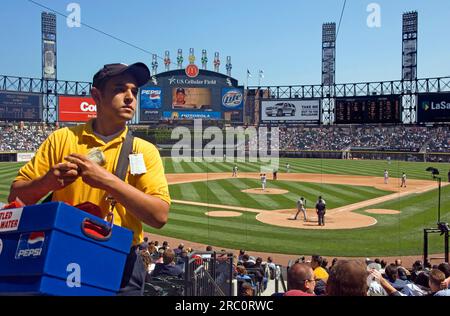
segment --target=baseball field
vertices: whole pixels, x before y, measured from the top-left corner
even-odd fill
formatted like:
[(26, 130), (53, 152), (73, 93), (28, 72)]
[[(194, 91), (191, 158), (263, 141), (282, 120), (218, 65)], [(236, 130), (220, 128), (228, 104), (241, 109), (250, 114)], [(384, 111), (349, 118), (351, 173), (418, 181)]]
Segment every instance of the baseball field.
[[(441, 221), (450, 222), (450, 187), (446, 181), (450, 164), (407, 162), (375, 160), (281, 159), (277, 180), (272, 180), (272, 174), (267, 174), (267, 187), (265, 191), (261, 190), (260, 165), (253, 163), (236, 163), (239, 169), (237, 177), (232, 177), (233, 163), (213, 163), (175, 162), (169, 158), (163, 158), (172, 201), (168, 224), (160, 230), (144, 227), (147, 232), (215, 246), (226, 249), (242, 249), (264, 252), (303, 255), (317, 253), (328, 256), (395, 256), (418, 255), (423, 252), (423, 228), (436, 228), (438, 199), (438, 184), (425, 169), (431, 166), (440, 170), (443, 179), (441, 197)], [(6, 202), (10, 183), (22, 163), (0, 163), (0, 201)], [(314, 211), (315, 202), (320, 194), (327, 202), (326, 225), (321, 227), (317, 226), (317, 217)], [(296, 201), (301, 196), (306, 197), (308, 218), (305, 222), (301, 213), (295, 221)], [(430, 236), (430, 253), (441, 253), (443, 248), (443, 238), (435, 234)], [(407, 188), (400, 188), (400, 178), (403, 171), (407, 176)], [(386, 168), (389, 172), (389, 183), (384, 183), (383, 172)], [(287, 163), (291, 165), (288, 173), (286, 169)]]

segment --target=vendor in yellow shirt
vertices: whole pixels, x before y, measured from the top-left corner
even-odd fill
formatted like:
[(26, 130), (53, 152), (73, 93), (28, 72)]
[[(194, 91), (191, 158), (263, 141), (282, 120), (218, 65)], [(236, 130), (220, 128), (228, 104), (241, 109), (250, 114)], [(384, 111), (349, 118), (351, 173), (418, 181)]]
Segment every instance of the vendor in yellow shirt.
[(328, 272), (321, 266), (323, 261), (322, 257), (317, 255), (313, 255), (311, 261), (311, 267), (312, 267), (315, 280), (322, 280), (325, 282), (326, 282), (329, 276)]
[[(111, 196), (117, 203), (114, 209), (114, 224), (128, 228), (134, 232), (133, 245), (139, 244), (143, 238), (142, 222), (156, 228), (161, 228), (167, 222), (170, 203), (170, 197), (162, 163), (159, 153), (155, 146), (139, 138), (134, 138), (132, 149), (133, 153), (142, 154), (144, 167), (140, 174), (132, 174), (128, 172), (124, 182), (114, 174), (121, 148), (128, 130), (126, 122), (132, 119), (136, 109), (138, 88), (150, 80), (150, 72), (144, 63), (136, 63), (129, 66), (122, 64), (107, 64), (94, 75), (91, 94), (97, 105), (97, 118), (78, 126), (59, 129), (49, 136), (40, 147), (32, 160), (20, 169), (18, 175), (12, 184), (8, 200), (13, 201), (17, 196), (27, 205), (34, 204), (49, 193), (53, 192), (52, 200), (66, 202), (72, 205), (88, 202), (98, 205), (106, 217), (110, 209), (110, 204), (106, 197)], [(103, 152), (106, 162), (102, 167), (85, 156), (93, 148), (98, 148)]]

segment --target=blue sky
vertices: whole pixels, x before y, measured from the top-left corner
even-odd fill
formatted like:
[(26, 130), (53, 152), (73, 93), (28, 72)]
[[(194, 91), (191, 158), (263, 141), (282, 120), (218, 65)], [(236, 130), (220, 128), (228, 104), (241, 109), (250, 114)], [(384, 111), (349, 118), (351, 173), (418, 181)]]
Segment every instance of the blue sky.
[[(344, 0), (229, 0), (225, 1), (199, 0), (130, 0), (126, 1), (106, 0), (34, 0), (62, 13), (69, 14), (66, 10), (68, 3), (75, 2), (80, 5), (82, 22), (162, 56), (165, 50), (170, 50), (172, 60), (176, 59), (177, 49), (182, 47), (186, 63), (189, 48), (194, 48), (199, 63), (202, 48), (208, 51), (209, 62), (208, 69), (212, 69), (213, 53), (218, 50), (222, 59), (221, 72), (225, 73), (225, 57), (231, 55), (233, 67), (232, 74), (242, 84), (246, 84), (246, 69), (251, 71), (250, 85), (258, 85), (257, 71), (263, 69), (265, 76), (260, 84), (270, 85), (321, 84), (321, 27), (324, 22), (338, 22)], [(348, 0), (343, 18), (337, 43), (336, 81), (340, 83), (389, 80), (401, 79), (401, 31), (402, 13), (413, 10), (419, 11), (418, 77), (450, 76), (450, 42), (448, 32), (450, 28), (450, 0)], [(104, 63), (144, 61), (150, 68), (151, 60), (150, 55), (98, 33), (84, 26), (77, 28), (69, 28), (64, 17), (58, 16), (57, 26), (58, 40), (58, 78), (62, 80), (90, 81), (93, 75)], [(4, 41), (0, 48), (0, 74), (33, 77), (41, 77), (41, 42), (40, 15), (43, 9), (25, 0), (0, 0), (0, 38)], [(381, 6), (381, 28), (369, 28), (366, 23), (368, 15), (367, 6), (374, 2)], [(164, 69), (160, 59), (159, 72)]]

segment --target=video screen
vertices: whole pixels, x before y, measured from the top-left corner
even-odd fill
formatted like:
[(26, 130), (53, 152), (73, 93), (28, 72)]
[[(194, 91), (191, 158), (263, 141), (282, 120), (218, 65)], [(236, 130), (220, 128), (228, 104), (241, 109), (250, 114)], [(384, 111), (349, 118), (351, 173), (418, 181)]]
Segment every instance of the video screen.
[(191, 88), (180, 87), (172, 89), (172, 109), (183, 109), (196, 110), (194, 109), (204, 110), (211, 109), (211, 93), (210, 89), (206, 88)]

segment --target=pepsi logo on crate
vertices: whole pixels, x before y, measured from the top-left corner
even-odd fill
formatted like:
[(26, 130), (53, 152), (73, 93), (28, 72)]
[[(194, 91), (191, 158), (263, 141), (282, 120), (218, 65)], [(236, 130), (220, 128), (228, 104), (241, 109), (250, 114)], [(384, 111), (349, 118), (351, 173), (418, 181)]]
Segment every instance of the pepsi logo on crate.
[(36, 258), (42, 255), (45, 244), (45, 232), (30, 232), (32, 233), (21, 234), (16, 251), (15, 258), (17, 260), (25, 258)]

